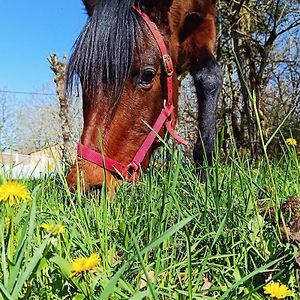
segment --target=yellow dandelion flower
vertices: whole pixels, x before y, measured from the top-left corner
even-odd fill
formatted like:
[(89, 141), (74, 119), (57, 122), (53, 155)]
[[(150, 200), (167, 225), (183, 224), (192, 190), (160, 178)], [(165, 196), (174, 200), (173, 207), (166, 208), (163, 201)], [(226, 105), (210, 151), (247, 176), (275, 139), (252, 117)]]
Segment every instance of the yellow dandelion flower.
[(85, 258), (85, 257), (75, 259), (72, 263), (71, 271), (72, 275), (76, 275), (90, 271), (95, 268), (98, 265), (99, 261), (99, 254), (95, 253), (94, 253), (89, 257)]
[(297, 143), (296, 139), (292, 138), (287, 138), (286, 141), (287, 144), (291, 146), (296, 146), (297, 144)]
[(265, 294), (269, 294), (271, 298), (279, 299), (283, 299), (291, 295), (292, 295), (292, 291), (285, 285), (278, 282), (272, 282), (264, 286), (264, 292)]
[(32, 199), (28, 191), (24, 185), (20, 183), (12, 181), (11, 182), (7, 182), (0, 185), (0, 201), (4, 202), (8, 202), (10, 206), (15, 205), (13, 204), (18, 204), (22, 201), (24, 202), (29, 201), (33, 200)]
[(45, 230), (45, 231), (50, 232), (52, 231), (52, 236), (56, 236), (63, 232), (65, 228), (65, 226), (61, 224), (55, 224), (55, 225), (47, 223), (43, 223), (39, 226)]
[(54, 164), (49, 162), (47, 165), (47, 171), (49, 171), (49, 172), (54, 170)]

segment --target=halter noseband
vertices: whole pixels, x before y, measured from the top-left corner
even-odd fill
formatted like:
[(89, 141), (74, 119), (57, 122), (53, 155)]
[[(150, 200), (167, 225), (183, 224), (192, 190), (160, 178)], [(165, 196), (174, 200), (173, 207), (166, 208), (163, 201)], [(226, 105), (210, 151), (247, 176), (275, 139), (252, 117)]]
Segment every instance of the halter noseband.
[(166, 80), (166, 98), (164, 101), (164, 105), (157, 119), (148, 135), (130, 163), (127, 165), (123, 164), (103, 155), (100, 153), (82, 144), (78, 143), (77, 152), (78, 156), (103, 168), (113, 173), (120, 175), (129, 181), (137, 181), (139, 176), (139, 169), (141, 164), (156, 138), (156, 135), (161, 129), (165, 125), (169, 135), (173, 137), (179, 144), (187, 145), (189, 143), (182, 139), (174, 130), (176, 122), (173, 103), (173, 82), (172, 78), (174, 69), (172, 60), (168, 52), (162, 36), (154, 23), (150, 19), (148, 15), (137, 7), (132, 6), (141, 16), (149, 28), (153, 36), (156, 41), (161, 53), (163, 71), (165, 72)]

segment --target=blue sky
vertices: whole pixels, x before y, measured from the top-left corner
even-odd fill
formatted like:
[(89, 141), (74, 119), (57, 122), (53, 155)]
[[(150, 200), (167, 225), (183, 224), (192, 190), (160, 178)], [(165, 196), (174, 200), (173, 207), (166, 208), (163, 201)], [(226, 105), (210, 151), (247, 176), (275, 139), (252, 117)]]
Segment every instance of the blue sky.
[[(43, 85), (47, 87), (52, 84), (53, 74), (49, 68), (49, 64), (47, 58), (49, 54), (55, 52), (61, 57), (65, 54), (69, 55), (74, 42), (85, 22), (87, 18), (82, 2), (79, 0), (34, 0), (27, 1), (19, 0), (14, 1), (0, 0), (0, 89), (31, 92), (40, 90)], [(23, 97), (20, 95), (15, 95), (15, 97)]]

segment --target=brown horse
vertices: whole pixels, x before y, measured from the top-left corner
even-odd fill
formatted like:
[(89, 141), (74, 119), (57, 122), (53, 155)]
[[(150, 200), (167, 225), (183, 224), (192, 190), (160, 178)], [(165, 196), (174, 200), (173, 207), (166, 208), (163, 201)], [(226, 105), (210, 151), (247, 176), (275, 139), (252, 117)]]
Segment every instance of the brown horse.
[[(199, 137), (194, 149), (194, 159), (197, 164), (203, 165), (205, 155), (210, 163), (212, 159), (215, 135), (217, 102), (222, 86), (222, 72), (213, 55), (216, 41), (215, 24), (216, 0), (82, 0), (89, 16), (86, 24), (76, 42), (74, 50), (68, 65), (67, 78), (69, 91), (74, 84), (74, 78), (80, 82), (82, 88), (84, 125), (79, 152), (78, 168), (85, 190), (102, 185), (106, 181), (108, 186), (112, 186), (115, 178), (129, 177), (140, 168), (144, 170), (148, 167), (151, 152), (160, 143), (150, 133), (149, 125), (154, 128), (160, 117), (165, 116), (162, 126), (156, 127), (159, 135), (163, 136), (173, 115), (173, 109), (177, 114), (178, 84), (177, 76), (188, 70), (193, 77), (199, 105)], [(67, 177), (68, 186), (73, 189), (77, 184), (77, 167), (75, 163)], [(175, 127), (173, 119), (168, 131), (174, 136), (171, 127)], [(143, 146), (150, 139), (151, 143), (147, 147)], [(86, 149), (87, 154), (82, 155)]]

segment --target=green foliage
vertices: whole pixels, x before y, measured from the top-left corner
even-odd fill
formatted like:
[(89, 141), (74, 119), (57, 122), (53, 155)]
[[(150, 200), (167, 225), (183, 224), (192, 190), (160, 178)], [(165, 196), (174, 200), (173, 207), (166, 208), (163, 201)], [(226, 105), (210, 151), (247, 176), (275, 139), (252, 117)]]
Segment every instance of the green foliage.
[[(33, 202), (12, 207), (14, 214), (0, 201), (0, 299), (266, 299), (262, 287), (271, 279), (286, 284), (295, 293), (289, 299), (297, 299), (298, 287), (295, 259), (298, 247), (287, 234), (291, 221), (291, 212), (283, 210), (283, 205), (289, 196), (299, 196), (299, 163), (295, 147), (282, 143), (282, 158), (272, 162), (265, 157), (256, 163), (240, 157), (233, 147), (231, 156), (226, 160), (217, 153), (214, 166), (206, 168), (207, 178), (206, 183), (199, 183), (197, 172), (187, 163), (182, 162), (181, 151), (174, 150), (169, 161), (155, 161), (137, 185), (125, 183), (120, 187), (113, 200), (107, 197), (104, 189), (89, 195), (80, 194), (70, 195), (67, 191), (62, 177), (53, 177), (38, 181), (28, 181), (27, 185), (32, 192)], [(79, 257), (88, 257), (93, 253), (99, 253), (100, 259), (97, 268), (78, 274), (72, 274), (72, 261)], [(43, 223), (64, 224), (65, 230), (55, 236), (54, 231), (46, 232), (39, 226)]]

